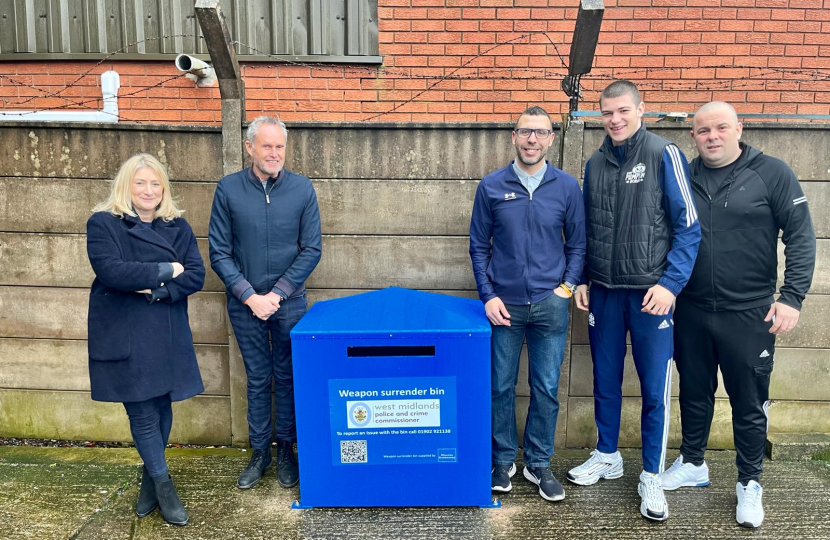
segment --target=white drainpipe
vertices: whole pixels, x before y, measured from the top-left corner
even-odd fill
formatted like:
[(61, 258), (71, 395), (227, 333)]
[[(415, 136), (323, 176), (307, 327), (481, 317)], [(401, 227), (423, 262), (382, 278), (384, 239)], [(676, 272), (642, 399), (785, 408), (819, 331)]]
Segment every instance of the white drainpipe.
[(118, 123), (118, 104), (117, 97), (120, 86), (120, 77), (116, 71), (106, 71), (101, 76), (101, 87), (104, 105), (102, 111), (72, 111), (58, 110), (36, 111), (6, 111), (0, 110), (0, 120), (29, 121), (81, 122)]

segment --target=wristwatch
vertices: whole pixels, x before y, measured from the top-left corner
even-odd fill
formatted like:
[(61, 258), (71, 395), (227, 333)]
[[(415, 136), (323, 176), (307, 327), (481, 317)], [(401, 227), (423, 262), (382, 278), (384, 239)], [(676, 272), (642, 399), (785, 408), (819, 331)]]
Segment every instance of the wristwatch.
[(566, 281), (562, 283), (559, 286), (567, 292), (569, 297), (571, 297), (575, 294), (577, 287), (576, 285), (570, 282)]

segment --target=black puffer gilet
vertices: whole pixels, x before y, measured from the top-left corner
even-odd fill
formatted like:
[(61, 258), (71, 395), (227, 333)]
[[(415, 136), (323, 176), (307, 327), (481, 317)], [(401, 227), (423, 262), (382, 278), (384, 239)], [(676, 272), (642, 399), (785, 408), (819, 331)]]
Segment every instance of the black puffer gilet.
[(625, 156), (621, 164), (612, 150), (612, 140), (606, 136), (604, 143), (588, 161), (587, 232), (587, 263), (589, 280), (610, 288), (635, 289), (649, 288), (657, 283), (664, 271), (671, 242), (671, 224), (663, 205), (664, 194), (659, 183), (663, 152), (670, 142), (663, 138), (648, 132), (644, 124), (626, 143)]

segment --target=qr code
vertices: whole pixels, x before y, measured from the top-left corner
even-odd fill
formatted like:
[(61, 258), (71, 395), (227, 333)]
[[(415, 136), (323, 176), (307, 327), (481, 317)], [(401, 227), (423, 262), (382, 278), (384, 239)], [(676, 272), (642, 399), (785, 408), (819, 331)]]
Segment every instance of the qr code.
[(367, 440), (340, 440), (341, 448), (341, 463), (367, 463)]

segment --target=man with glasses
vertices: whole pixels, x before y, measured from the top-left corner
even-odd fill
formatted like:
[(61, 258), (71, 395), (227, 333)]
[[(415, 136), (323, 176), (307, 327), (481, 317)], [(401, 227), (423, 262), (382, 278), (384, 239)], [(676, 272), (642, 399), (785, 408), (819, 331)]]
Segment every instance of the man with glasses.
[(482, 179), (476, 193), (470, 228), (470, 253), (479, 295), (492, 326), (491, 356), (492, 438), (492, 490), (506, 493), (513, 489), (510, 478), (516, 473), (517, 434), (515, 408), (515, 390), (523, 341), (527, 338), (531, 396), (524, 433), (524, 477), (539, 487), (540, 496), (547, 501), (561, 501), (566, 494), (550, 469), (559, 404), (557, 397), (560, 371), (565, 347), (569, 305), (582, 271), (585, 253), (584, 207), (578, 183), (574, 177), (552, 166), (544, 157), (554, 139), (550, 117), (543, 108), (536, 106), (527, 109), (518, 118), (512, 137), (518, 159)]

